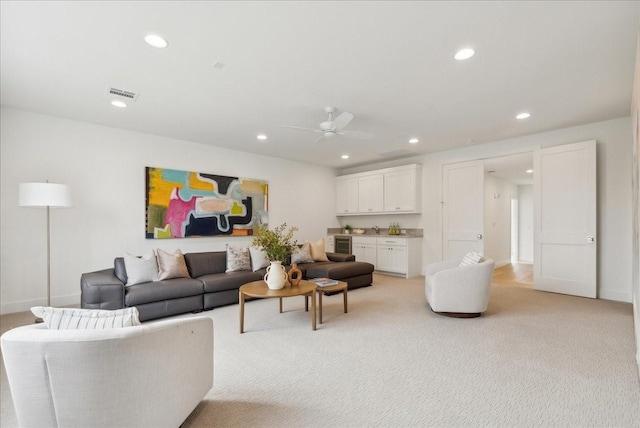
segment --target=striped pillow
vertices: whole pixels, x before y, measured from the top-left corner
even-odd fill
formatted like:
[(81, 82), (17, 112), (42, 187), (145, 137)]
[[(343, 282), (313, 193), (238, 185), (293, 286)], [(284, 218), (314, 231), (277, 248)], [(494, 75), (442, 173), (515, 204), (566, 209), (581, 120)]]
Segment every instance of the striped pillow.
[(471, 266), (480, 263), (482, 260), (482, 256), (479, 254), (475, 252), (468, 252), (463, 258), (459, 265), (461, 267), (467, 266)]
[(54, 330), (73, 329), (106, 329), (126, 327), (140, 325), (138, 309), (133, 307), (115, 310), (76, 309), (72, 308), (58, 308), (37, 306), (31, 308), (32, 313), (37, 317), (42, 318), (47, 327)]

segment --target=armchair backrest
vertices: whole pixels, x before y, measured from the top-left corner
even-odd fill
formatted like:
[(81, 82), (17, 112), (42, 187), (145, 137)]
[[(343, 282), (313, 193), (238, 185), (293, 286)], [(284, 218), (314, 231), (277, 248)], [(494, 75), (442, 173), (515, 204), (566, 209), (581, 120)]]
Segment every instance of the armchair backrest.
[(6, 371), (19, 425), (50, 427), (67, 426), (118, 427), (133, 426), (177, 427), (182, 423), (213, 385), (213, 321), (206, 316), (149, 322), (139, 326), (102, 330), (50, 330), (42, 323), (12, 329), (1, 336), (0, 341)]

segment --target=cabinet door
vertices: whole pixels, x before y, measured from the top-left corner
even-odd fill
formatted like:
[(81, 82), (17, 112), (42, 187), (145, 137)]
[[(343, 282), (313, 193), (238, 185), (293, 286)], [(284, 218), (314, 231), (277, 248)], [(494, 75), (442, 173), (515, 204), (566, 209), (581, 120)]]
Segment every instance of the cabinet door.
[(407, 170), (398, 172), (388, 173), (384, 175), (384, 210), (388, 212), (410, 212), (416, 210), (416, 175), (415, 170)]
[(391, 272), (402, 273), (407, 273), (407, 248), (400, 246), (392, 246), (390, 251), (391, 255)]
[(378, 245), (377, 248), (377, 255), (376, 266), (377, 270), (391, 272), (393, 267), (392, 264), (392, 256), (391, 251), (392, 251), (390, 246), (382, 246)]
[(358, 210), (362, 213), (371, 213), (382, 212), (384, 208), (383, 204), (384, 198), (384, 175), (373, 175), (372, 176), (360, 177), (358, 180)]
[(358, 179), (347, 179), (345, 180), (336, 180), (336, 214), (354, 214), (358, 212)]

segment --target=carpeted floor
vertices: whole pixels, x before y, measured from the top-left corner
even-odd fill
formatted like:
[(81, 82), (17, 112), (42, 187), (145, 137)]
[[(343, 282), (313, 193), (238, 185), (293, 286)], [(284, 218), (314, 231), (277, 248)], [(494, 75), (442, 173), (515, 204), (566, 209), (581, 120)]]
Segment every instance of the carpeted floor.
[[(325, 427), (404, 426), (575, 426), (640, 427), (640, 390), (636, 363), (631, 304), (537, 292), (531, 288), (494, 283), (488, 310), (480, 319), (452, 319), (431, 313), (425, 301), (423, 277), (410, 280), (375, 275), (374, 286), (349, 292), (349, 314), (343, 314), (341, 295), (324, 298), (324, 323), (313, 332), (302, 298), (285, 299), (285, 313), (279, 315), (277, 300), (248, 301), (245, 311), (245, 334), (239, 335), (237, 304), (203, 313), (214, 319), (214, 386), (182, 427), (255, 426)], [(16, 425), (3, 369), (0, 424), (4, 428)], [(2, 330), (30, 321), (30, 317), (18, 314), (0, 316)]]

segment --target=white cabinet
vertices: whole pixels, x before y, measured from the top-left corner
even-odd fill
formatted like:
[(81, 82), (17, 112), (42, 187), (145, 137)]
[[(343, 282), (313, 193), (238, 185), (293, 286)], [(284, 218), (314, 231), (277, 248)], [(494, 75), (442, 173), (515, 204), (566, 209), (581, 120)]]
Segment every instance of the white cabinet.
[(335, 252), (334, 237), (333, 235), (328, 235), (325, 240), (325, 252)]
[(352, 254), (356, 256), (356, 261), (361, 261), (370, 263), (375, 266), (377, 262), (377, 242), (376, 237), (355, 237), (355, 235), (352, 239)]
[(420, 275), (421, 265), (421, 238), (378, 237), (376, 244), (377, 255), (376, 264), (376, 270), (394, 274), (400, 274), (408, 278)]
[(410, 212), (414, 213), (420, 211), (420, 207), (417, 203), (419, 196), (419, 184), (417, 178), (417, 169), (408, 169), (384, 174), (384, 212)]
[(336, 210), (337, 214), (356, 214), (358, 211), (358, 178), (353, 177), (336, 179)]
[(336, 212), (338, 216), (387, 214), (391, 213), (404, 214), (419, 213), (421, 209), (420, 195), (421, 173), (421, 166), (417, 164), (408, 165), (336, 177)]
[(384, 175), (380, 174), (364, 176), (358, 178), (358, 211), (361, 213), (381, 213), (384, 209)]

